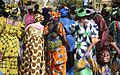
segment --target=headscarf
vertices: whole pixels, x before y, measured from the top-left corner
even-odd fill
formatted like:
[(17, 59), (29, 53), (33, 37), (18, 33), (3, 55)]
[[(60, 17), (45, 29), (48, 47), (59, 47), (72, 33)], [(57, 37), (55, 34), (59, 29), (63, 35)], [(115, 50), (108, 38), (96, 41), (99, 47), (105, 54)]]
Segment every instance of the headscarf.
[(59, 12), (53, 11), (51, 13), (50, 11), (51, 18), (55, 20), (59, 19), (61, 15), (60, 14)]
[(86, 8), (86, 16), (88, 16), (95, 13), (95, 10), (94, 9)]
[(79, 17), (85, 17), (86, 15), (86, 10), (84, 8), (80, 8), (76, 10), (76, 15)]
[(10, 13), (11, 14), (7, 17), (17, 20), (20, 15), (20, 10), (17, 4), (8, 4), (10, 5), (6, 5), (5, 10), (5, 11)]
[(62, 8), (62, 10), (61, 8), (59, 12), (61, 13), (61, 16), (67, 16), (69, 12), (70, 11), (66, 8)]
[(43, 15), (39, 14), (35, 14), (35, 22), (39, 22), (44, 20), (44, 19)]

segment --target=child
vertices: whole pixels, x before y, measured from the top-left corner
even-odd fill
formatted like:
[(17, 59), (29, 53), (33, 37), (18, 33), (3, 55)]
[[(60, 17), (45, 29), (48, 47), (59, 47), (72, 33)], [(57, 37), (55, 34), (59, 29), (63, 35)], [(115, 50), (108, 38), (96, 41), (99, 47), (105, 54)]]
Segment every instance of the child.
[[(92, 49), (90, 49), (88, 50), (87, 51), (85, 55), (84, 55), (82, 59), (80, 59), (76, 66), (75, 70), (77, 70), (75, 71), (81, 70), (87, 66), (92, 69), (94, 75), (110, 75), (114, 74), (115, 75), (116, 72), (119, 71), (120, 67), (119, 68), (120, 63), (116, 62), (117, 61), (112, 61), (111, 58), (111, 56), (108, 50), (104, 49), (105, 50), (100, 50), (100, 52), (96, 53), (96, 54), (92, 59), (89, 53), (89, 51)], [(119, 50), (118, 52), (119, 49), (114, 42), (111, 42), (111, 45), (115, 48), (119, 55)], [(91, 46), (91, 48), (96, 44), (97, 43), (93, 43)]]

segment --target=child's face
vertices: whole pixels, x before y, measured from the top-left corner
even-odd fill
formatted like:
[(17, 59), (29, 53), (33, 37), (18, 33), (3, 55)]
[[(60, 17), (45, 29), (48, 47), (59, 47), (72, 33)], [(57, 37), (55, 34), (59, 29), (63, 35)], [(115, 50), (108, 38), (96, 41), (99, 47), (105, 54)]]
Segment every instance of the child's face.
[(108, 63), (110, 60), (110, 53), (108, 51), (104, 51), (100, 54), (100, 58), (101, 62), (106, 63)]

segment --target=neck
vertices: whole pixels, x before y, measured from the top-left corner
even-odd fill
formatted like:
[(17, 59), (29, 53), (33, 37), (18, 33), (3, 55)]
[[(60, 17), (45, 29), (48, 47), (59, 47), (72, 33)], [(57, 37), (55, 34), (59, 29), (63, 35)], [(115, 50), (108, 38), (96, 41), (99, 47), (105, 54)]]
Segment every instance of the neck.
[(85, 21), (84, 20), (80, 20), (78, 21), (81, 25), (85, 25)]

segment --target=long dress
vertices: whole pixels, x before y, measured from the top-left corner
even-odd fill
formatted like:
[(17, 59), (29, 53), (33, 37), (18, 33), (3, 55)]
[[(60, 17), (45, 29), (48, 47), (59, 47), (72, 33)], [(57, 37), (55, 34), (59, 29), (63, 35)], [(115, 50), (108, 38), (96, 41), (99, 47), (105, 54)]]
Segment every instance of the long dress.
[(71, 71), (73, 71), (74, 61), (74, 46), (75, 40), (71, 33), (69, 29), (69, 26), (72, 24), (74, 24), (74, 20), (70, 20), (70, 19), (66, 17), (64, 18), (60, 18), (59, 21), (60, 22), (62, 23), (65, 29), (66, 33), (66, 38), (70, 47), (70, 49), (71, 50), (67, 51), (68, 58), (66, 66), (67, 71), (67, 75), (69, 73), (71, 73), (71, 75), (73, 74), (73, 75), (75, 74)]
[(45, 75), (46, 71), (45, 73), (45, 61), (44, 46), (44, 41), (43, 32), (44, 26), (43, 26), (39, 23), (36, 23), (28, 25), (28, 27), (26, 27), (25, 43), (25, 49), (23, 53), (23, 56), (21, 61), (20, 70), (19, 74), (22, 75)]
[(18, 75), (18, 55), (20, 50), (19, 39), (22, 38), (24, 32), (23, 28), (24, 30), (24, 23), (18, 21), (13, 24), (12, 24), (11, 20), (12, 21), (14, 20), (3, 18), (5, 17), (1, 17), (0, 20), (0, 51), (1, 51), (3, 56), (2, 58), (2, 62), (0, 62), (0, 71), (5, 75), (11, 75), (15, 74), (13, 75)]
[[(97, 36), (97, 32), (98, 32), (94, 26), (89, 22), (88, 22), (86, 26), (82, 26), (79, 22), (75, 22), (77, 23), (70, 25), (70, 29), (76, 40), (75, 41), (75, 47), (74, 47), (76, 51), (76, 57), (74, 57), (75, 59), (75, 66), (78, 61), (79, 60), (83, 57), (87, 49), (90, 45), (91, 43), (90, 37), (96, 37)], [(90, 69), (86, 68), (85, 69), (79, 72), (76, 72), (75, 70), (75, 75), (85, 75), (83, 74), (87, 75), (91, 75), (90, 71), (92, 71)], [(91, 53), (92, 56), (93, 52), (92, 49), (90, 53)], [(88, 72), (90, 73), (85, 73)]]
[[(64, 45), (63, 44), (54, 48), (52, 52), (52, 49), (51, 49), (53, 46), (58, 45), (56, 44), (54, 45), (53, 44), (51, 48), (49, 48), (47, 46), (47, 52), (46, 50), (47, 55), (46, 59), (47, 59), (46, 63), (47, 67), (46, 65), (47, 69), (48, 75), (66, 75), (66, 69), (67, 55), (66, 49)], [(57, 25), (57, 29), (56, 30), (57, 34), (59, 34), (61, 36), (67, 35), (65, 33), (65, 31), (62, 24), (60, 23), (58, 24)], [(50, 32), (48, 24), (44, 29), (45, 36), (46, 34), (47, 36)], [(54, 41), (57, 39), (52, 40)], [(57, 43), (59, 44), (61, 43)]]

